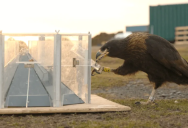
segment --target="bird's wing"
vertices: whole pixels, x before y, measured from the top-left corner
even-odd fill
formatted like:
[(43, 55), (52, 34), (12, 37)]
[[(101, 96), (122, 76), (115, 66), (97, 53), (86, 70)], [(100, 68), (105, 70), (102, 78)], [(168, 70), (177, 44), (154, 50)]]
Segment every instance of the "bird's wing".
[(146, 40), (147, 51), (154, 59), (167, 68), (173, 71), (179, 75), (183, 75), (182, 74), (188, 77), (188, 65), (187, 61), (182, 58), (178, 52), (174, 47), (174, 46), (164, 39), (157, 36), (152, 36), (147, 39)]

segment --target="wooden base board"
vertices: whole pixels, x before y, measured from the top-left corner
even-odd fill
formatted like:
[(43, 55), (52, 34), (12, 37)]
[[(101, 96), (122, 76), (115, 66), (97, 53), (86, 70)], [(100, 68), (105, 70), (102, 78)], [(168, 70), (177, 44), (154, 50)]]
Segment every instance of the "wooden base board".
[(131, 109), (130, 107), (121, 105), (103, 98), (96, 95), (91, 95), (91, 104), (82, 104), (70, 105), (59, 107), (38, 107), (20, 108), (6, 108), (0, 109), (0, 114), (31, 114), (54, 113), (78, 113), (95, 112), (104, 112), (121, 111), (130, 111)]

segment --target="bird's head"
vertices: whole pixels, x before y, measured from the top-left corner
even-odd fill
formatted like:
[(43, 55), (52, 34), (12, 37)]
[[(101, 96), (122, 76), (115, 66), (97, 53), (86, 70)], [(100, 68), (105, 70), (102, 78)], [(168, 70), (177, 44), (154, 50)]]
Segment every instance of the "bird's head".
[(98, 51), (96, 55), (96, 59), (101, 59), (106, 56), (114, 57), (118, 57), (119, 53), (120, 55), (120, 50), (119, 45), (120, 47), (119, 42), (119, 40), (113, 40), (109, 41), (101, 47), (99, 51)]

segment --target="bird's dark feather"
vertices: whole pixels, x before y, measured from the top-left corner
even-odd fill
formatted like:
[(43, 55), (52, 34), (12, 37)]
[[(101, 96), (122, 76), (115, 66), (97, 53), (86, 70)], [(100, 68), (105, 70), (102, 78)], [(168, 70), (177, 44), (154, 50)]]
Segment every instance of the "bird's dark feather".
[(186, 61), (186, 60), (183, 59), (178, 52), (174, 47), (174, 46), (164, 39), (160, 37), (156, 36), (152, 36), (147, 39), (146, 40), (147, 51), (153, 58), (154, 59), (167, 68), (173, 71), (179, 75), (183, 74), (184, 75), (187, 77), (188, 77), (188, 65)]
[(168, 81), (170, 82), (174, 82), (178, 84), (188, 84), (188, 65), (187, 61), (183, 59), (175, 48), (172, 44), (166, 40), (156, 35), (154, 35), (146, 33), (134, 33), (122, 40), (115, 40), (107, 42), (104, 46), (101, 47), (101, 51), (102, 51), (107, 48), (109, 49), (109, 56), (111, 57), (115, 57), (120, 58), (125, 60), (122, 66), (114, 70), (115, 73), (121, 75), (126, 75), (134, 73), (138, 71), (142, 71), (148, 74), (148, 76), (149, 80), (155, 83), (155, 88), (156, 88), (160, 87), (163, 83)]

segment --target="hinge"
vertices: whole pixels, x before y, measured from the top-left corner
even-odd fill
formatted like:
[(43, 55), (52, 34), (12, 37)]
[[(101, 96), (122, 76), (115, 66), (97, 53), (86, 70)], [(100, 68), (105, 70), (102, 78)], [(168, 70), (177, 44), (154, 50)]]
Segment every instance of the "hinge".
[(76, 60), (76, 58), (73, 58), (73, 67), (76, 67), (76, 65), (79, 65), (79, 60)]

